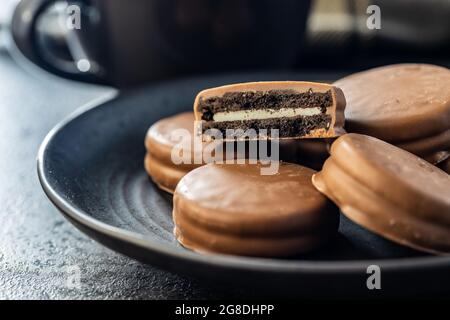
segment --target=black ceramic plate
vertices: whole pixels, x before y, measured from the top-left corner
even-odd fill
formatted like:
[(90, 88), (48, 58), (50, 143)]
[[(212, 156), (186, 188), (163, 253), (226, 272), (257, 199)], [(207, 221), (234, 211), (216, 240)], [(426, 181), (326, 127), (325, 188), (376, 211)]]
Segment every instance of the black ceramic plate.
[[(170, 271), (212, 281), (217, 281), (236, 286), (249, 286), (283, 293), (333, 296), (369, 294), (389, 295), (445, 292), (450, 286), (450, 258), (429, 256), (396, 245), (364, 230), (342, 216), (339, 238), (327, 247), (313, 254), (286, 259), (268, 259), (215, 255), (201, 255), (185, 249), (178, 245), (173, 236), (171, 215), (172, 205), (171, 196), (157, 188), (148, 178), (143, 168), (145, 132), (151, 124), (164, 117), (190, 109), (196, 92), (204, 88), (240, 81), (267, 80), (304, 80), (329, 79), (330, 75), (310, 74), (278, 74), (241, 74), (187, 79), (153, 86), (130, 92), (125, 92), (97, 106), (85, 107), (51, 131), (41, 146), (38, 158), (38, 171), (40, 180), (47, 196), (70, 221), (81, 230), (108, 247), (136, 259)], [(381, 269), (381, 291), (367, 290), (368, 265), (378, 265)]]

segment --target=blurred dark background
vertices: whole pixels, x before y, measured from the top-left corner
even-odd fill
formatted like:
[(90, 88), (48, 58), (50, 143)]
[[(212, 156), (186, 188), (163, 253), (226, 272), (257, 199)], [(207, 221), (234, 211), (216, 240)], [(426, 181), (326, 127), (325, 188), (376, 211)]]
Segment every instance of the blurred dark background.
[[(449, 67), (450, 63), (450, 0), (354, 0), (317, 0), (313, 2), (307, 24), (307, 29), (304, 49), (297, 62), (296, 67), (301, 68), (321, 68), (362, 69), (387, 64), (406, 62), (420, 62), (437, 64)], [(381, 29), (369, 30), (365, 24), (369, 15), (365, 10), (372, 4), (379, 5), (381, 13)]]
[[(218, 1), (202, 0), (133, 0), (129, 1), (105, 0), (53, 1), (45, 0), (21, 0), (12, 24), (14, 37), (18, 50), (30, 60), (53, 73), (73, 79), (122, 87), (188, 74), (211, 73), (220, 71), (281, 69), (354, 71), (381, 65), (402, 62), (423, 62), (450, 66), (450, 0), (314, 0), (310, 1), (284, 0), (279, 1), (263, 0), (222, 0)], [(61, 21), (67, 7), (74, 4), (81, 8), (82, 30), (68, 30)], [(0, 24), (5, 31), (12, 14), (12, 8), (20, 1), (16, 0), (2, 0), (0, 11)], [(369, 29), (366, 22), (374, 12), (368, 10), (372, 4), (380, 8), (380, 29)]]

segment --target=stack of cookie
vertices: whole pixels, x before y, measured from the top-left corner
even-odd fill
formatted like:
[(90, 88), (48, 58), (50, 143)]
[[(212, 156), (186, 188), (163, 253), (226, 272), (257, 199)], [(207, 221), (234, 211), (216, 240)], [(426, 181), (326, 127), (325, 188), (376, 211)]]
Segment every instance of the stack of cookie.
[[(201, 155), (202, 149), (195, 150), (194, 141), (189, 138), (194, 136), (194, 117), (192, 112), (186, 112), (167, 118), (163, 119), (151, 126), (146, 135), (145, 144), (147, 151), (144, 163), (146, 170), (158, 187), (170, 193), (173, 193), (178, 182), (188, 172), (204, 164), (204, 162), (196, 163), (195, 159), (202, 159)], [(188, 158), (191, 159), (190, 163), (178, 163), (174, 161), (172, 152), (176, 152), (175, 148), (179, 149), (180, 153), (184, 152), (188, 153)], [(182, 135), (184, 130), (190, 135)], [(180, 135), (174, 135), (179, 129)], [(184, 155), (180, 154), (181, 158)]]
[(331, 149), (331, 156), (325, 163), (321, 172), (314, 175), (313, 182), (315, 187), (335, 202), (346, 216), (363, 227), (395, 242), (423, 251), (436, 254), (450, 253), (450, 176), (428, 162), (408, 152), (378, 139), (368, 136), (356, 134), (348, 134), (336, 140)]
[[(450, 71), (446, 68), (431, 65), (419, 64), (401, 64), (377, 68), (353, 74), (332, 83), (343, 90), (346, 99), (345, 120), (345, 128), (347, 132), (364, 134), (376, 137), (417, 155), (431, 163), (437, 165), (445, 170), (445, 162), (450, 156), (450, 110), (449, 106), (450, 96)], [(329, 155), (330, 139), (314, 139), (310, 140), (294, 140), (280, 143), (280, 158), (302, 164), (319, 170)], [(289, 145), (283, 149), (283, 144)]]
[[(344, 78), (331, 85), (307, 82), (272, 82), (240, 84), (205, 90), (198, 95), (194, 104), (195, 118), (202, 126), (194, 128), (194, 114), (187, 113), (162, 120), (151, 127), (146, 138), (147, 151), (146, 168), (153, 180), (163, 189), (174, 193), (174, 218), (176, 239), (185, 247), (201, 252), (273, 257), (304, 253), (316, 249), (338, 235), (339, 207), (343, 214), (368, 230), (400, 244), (419, 250), (435, 254), (450, 253), (450, 177), (444, 170), (449, 172), (450, 152), (450, 73), (448, 69), (430, 65), (404, 64), (374, 69)], [(277, 172), (273, 175), (261, 174), (262, 162), (251, 163), (178, 165), (168, 157), (176, 144), (169, 141), (168, 134), (177, 128), (184, 128), (203, 137), (203, 147), (211, 143), (229, 143), (240, 139), (234, 135), (229, 139), (225, 133), (228, 129), (257, 130), (254, 137), (243, 136), (244, 140), (278, 140), (280, 147), (280, 162), (276, 162)], [(271, 129), (278, 129), (277, 136), (272, 136)]]
[[(343, 134), (345, 100), (340, 89), (327, 84), (285, 81), (238, 84), (205, 90), (198, 95), (194, 105), (195, 117), (202, 127), (194, 127), (194, 116), (190, 113), (185, 113), (161, 120), (153, 125), (147, 133), (146, 142), (147, 153), (145, 161), (146, 170), (159, 187), (174, 194), (174, 209), (175, 235), (181, 244), (196, 251), (257, 256), (284, 256), (307, 252), (316, 249), (336, 236), (339, 222), (339, 211), (335, 205), (313, 187), (311, 180), (314, 170), (296, 164), (274, 161), (275, 173), (265, 175), (260, 155), (256, 155), (256, 161), (250, 162), (251, 154), (247, 148), (243, 156), (236, 150), (232, 158), (245, 161), (220, 164), (216, 163), (191, 165), (175, 163), (171, 157), (180, 147), (194, 157), (198, 151), (191, 143), (194, 132), (199, 132), (204, 137), (200, 152), (215, 143), (215, 151), (227, 144), (236, 145), (249, 140), (281, 139), (281, 154), (288, 157), (300, 146), (290, 143), (293, 139), (304, 138), (319, 139), (332, 138)], [(229, 136), (226, 132), (229, 128), (244, 133), (254, 129), (255, 136)], [(174, 141), (173, 132), (184, 128), (187, 139)], [(305, 143), (305, 148), (319, 154), (323, 154), (323, 149), (314, 149), (319, 145), (311, 140), (312, 144)], [(277, 137), (271, 136), (273, 128), (277, 130)]]
[(417, 155), (433, 164), (437, 164), (447, 159), (450, 155), (450, 72), (447, 68), (422, 64), (401, 64), (390, 66), (382, 67), (354, 74), (337, 81), (333, 84), (343, 89), (347, 102), (346, 115), (346, 132), (360, 133), (376, 137)]
[(261, 164), (208, 164), (187, 174), (178, 184), (174, 197), (173, 217), (175, 225), (175, 236), (183, 246), (201, 252), (214, 252), (230, 254), (271, 257), (276, 256), (287, 256), (310, 251), (319, 247), (336, 235), (339, 222), (338, 208), (312, 186), (311, 180), (314, 170), (294, 164), (280, 163), (277, 174), (261, 176)]

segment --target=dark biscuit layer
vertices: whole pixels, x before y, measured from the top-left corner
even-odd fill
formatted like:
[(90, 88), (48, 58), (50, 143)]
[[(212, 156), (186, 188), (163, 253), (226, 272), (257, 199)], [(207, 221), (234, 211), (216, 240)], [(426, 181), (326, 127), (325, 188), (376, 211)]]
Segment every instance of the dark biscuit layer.
[(321, 129), (328, 129), (331, 122), (331, 116), (326, 114), (322, 114), (320, 115), (308, 116), (306, 117), (300, 116), (289, 118), (280, 118), (260, 120), (231, 121), (223, 122), (207, 122), (202, 124), (202, 131), (204, 134), (206, 130), (213, 129), (219, 130), (223, 136), (228, 138), (226, 129), (234, 130), (240, 129), (245, 131), (252, 129), (259, 135), (261, 129), (267, 130), (267, 135), (270, 136), (270, 130), (274, 129), (279, 130), (279, 137), (281, 138), (295, 136), (299, 136), (309, 134), (312, 130)]

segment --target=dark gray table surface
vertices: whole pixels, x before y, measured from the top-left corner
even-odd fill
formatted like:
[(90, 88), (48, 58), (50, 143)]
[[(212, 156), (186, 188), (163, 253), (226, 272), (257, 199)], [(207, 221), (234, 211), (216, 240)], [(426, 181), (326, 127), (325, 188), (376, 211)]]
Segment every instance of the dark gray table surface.
[[(0, 50), (0, 239), (0, 299), (192, 299), (238, 297), (243, 293), (236, 291), (226, 292), (220, 288), (204, 284), (159, 270), (124, 257), (103, 247), (83, 234), (64, 219), (48, 200), (41, 189), (36, 172), (36, 155), (40, 144), (49, 130), (63, 118), (80, 106), (103, 95), (110, 93), (113, 89), (71, 82), (54, 77), (41, 72), (31, 72), (18, 65), (8, 54)], [(80, 270), (80, 288), (74, 288), (70, 285), (74, 270)]]

